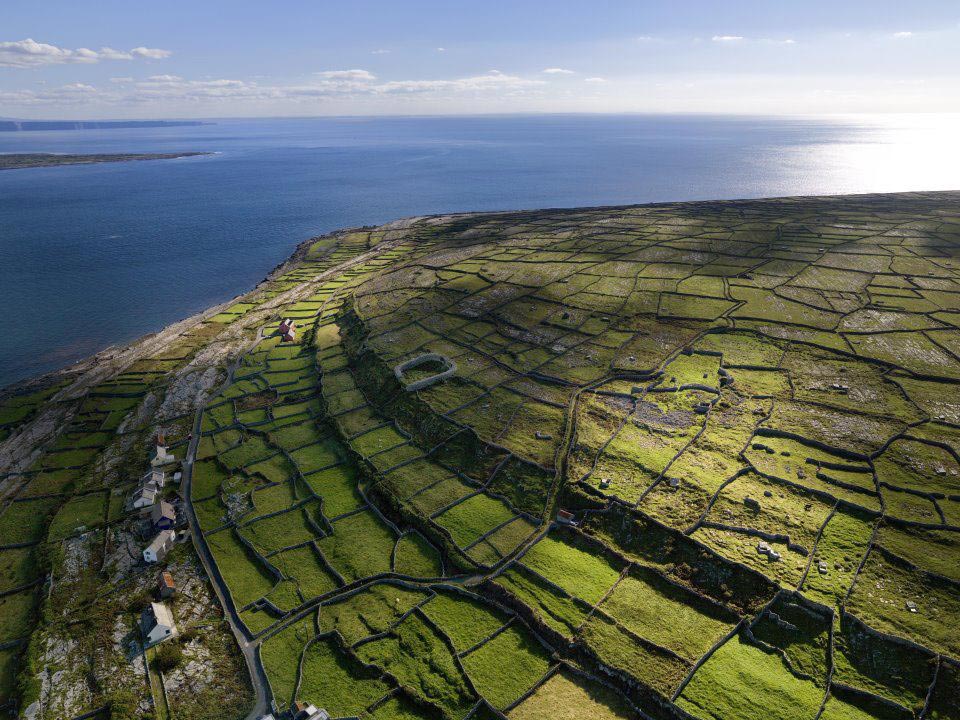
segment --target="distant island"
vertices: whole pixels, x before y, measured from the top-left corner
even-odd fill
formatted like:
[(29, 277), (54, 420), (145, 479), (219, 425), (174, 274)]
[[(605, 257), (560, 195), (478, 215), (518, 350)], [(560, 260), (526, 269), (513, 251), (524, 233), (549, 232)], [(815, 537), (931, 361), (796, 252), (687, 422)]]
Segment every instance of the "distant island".
[(208, 152), (183, 152), (179, 153), (137, 153), (107, 154), (62, 154), (40, 153), (10, 154), (0, 154), (0, 170), (80, 164), (172, 159), (212, 154)]
[(213, 124), (199, 121), (80, 121), (58, 120), (52, 121), (1, 119), (0, 124), (0, 132), (59, 130), (119, 129), (128, 128), (179, 127), (186, 126), (196, 126)]

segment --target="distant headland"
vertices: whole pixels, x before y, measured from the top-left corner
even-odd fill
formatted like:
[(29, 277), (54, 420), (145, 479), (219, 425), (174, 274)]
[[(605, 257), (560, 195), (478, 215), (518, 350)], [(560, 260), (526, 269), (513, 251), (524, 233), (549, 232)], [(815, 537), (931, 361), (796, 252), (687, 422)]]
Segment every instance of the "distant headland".
[(212, 154), (207, 152), (182, 152), (180, 153), (133, 153), (111, 154), (72, 154), (26, 153), (0, 154), (0, 170), (82, 164), (172, 159)]
[(0, 132), (36, 131), (55, 130), (75, 130), (141, 128), (196, 126), (213, 124), (200, 121), (167, 121), (163, 120), (135, 121), (110, 121), (28, 120), (0, 119)]

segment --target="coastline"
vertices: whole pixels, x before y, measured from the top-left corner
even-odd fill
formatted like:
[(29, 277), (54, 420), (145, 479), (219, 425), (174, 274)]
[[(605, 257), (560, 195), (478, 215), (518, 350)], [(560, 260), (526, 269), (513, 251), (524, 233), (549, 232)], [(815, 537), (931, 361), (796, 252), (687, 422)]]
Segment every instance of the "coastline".
[(128, 153), (106, 154), (67, 154), (45, 153), (16, 153), (0, 154), (0, 170), (7, 170), (87, 164), (95, 164), (119, 162), (130, 162), (150, 160), (166, 160), (211, 155), (216, 153), (208, 152), (189, 151), (178, 153)]

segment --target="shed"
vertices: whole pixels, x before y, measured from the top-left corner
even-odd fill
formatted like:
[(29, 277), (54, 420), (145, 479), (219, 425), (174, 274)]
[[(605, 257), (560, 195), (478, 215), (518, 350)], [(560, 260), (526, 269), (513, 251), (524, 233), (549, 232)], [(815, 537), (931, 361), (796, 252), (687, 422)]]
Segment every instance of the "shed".
[(160, 574), (158, 581), (158, 594), (161, 599), (166, 599), (172, 596), (176, 593), (176, 587), (174, 579), (172, 575), (169, 571), (165, 571)]

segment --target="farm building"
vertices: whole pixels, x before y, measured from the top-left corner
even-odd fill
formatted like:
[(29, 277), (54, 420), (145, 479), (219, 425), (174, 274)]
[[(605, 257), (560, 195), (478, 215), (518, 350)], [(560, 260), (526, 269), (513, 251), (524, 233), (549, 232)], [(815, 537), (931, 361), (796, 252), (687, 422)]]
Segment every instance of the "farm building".
[(161, 599), (166, 599), (172, 596), (176, 593), (176, 587), (174, 579), (172, 575), (169, 571), (163, 571), (160, 575), (158, 581), (158, 594)]

